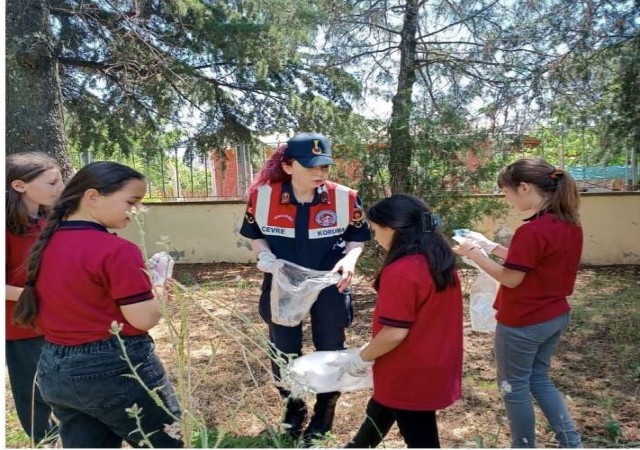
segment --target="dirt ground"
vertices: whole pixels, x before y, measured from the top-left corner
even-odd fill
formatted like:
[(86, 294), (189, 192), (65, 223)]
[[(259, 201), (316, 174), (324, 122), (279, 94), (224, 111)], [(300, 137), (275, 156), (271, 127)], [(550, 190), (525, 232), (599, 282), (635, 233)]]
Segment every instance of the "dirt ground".
[[(211, 308), (211, 313), (224, 319), (211, 320), (198, 309), (192, 309), (190, 324), (192, 367), (198, 384), (193, 394), (198, 412), (209, 428), (222, 428), (235, 435), (254, 436), (264, 431), (267, 425), (277, 424), (282, 415), (282, 406), (269, 375), (267, 359), (238, 336), (244, 333), (256, 340), (265, 338), (266, 327), (257, 314), (257, 304), (262, 276), (252, 265), (217, 264), (213, 265), (177, 265), (175, 277), (193, 288), (198, 287), (199, 301)], [(569, 404), (579, 428), (585, 434), (585, 445), (593, 447), (640, 445), (640, 417), (637, 399), (639, 385), (637, 361), (620, 361), (606, 328), (599, 329), (597, 313), (592, 317), (587, 314), (565, 334), (554, 362), (553, 378), (568, 397)], [(492, 345), (493, 334), (471, 331), (467, 315), (464, 326), (465, 348), (463, 398), (453, 406), (437, 414), (443, 447), (509, 447), (504, 412), (496, 385)], [(639, 286), (638, 268), (581, 269), (576, 291), (584, 295), (573, 300), (587, 304), (598, 300), (590, 294), (616, 294), (601, 280), (609, 276), (618, 283), (634, 283), (637, 293)], [(338, 405), (332, 439), (326, 445), (336, 447), (344, 445), (360, 424), (370, 391), (343, 394)], [(348, 331), (347, 342), (350, 347), (359, 346), (368, 341), (375, 296), (368, 279), (359, 276), (355, 283), (355, 300), (356, 318)], [(538, 418), (537, 433), (539, 447), (555, 447), (555, 439), (537, 409)], [(386, 448), (405, 447), (395, 427), (383, 442)], [(156, 334), (160, 354), (169, 351), (163, 327), (159, 327)], [(640, 348), (637, 331), (635, 335), (623, 337), (631, 347), (631, 355)], [(214, 304), (221, 302), (232, 305), (234, 311), (226, 312)], [(305, 350), (311, 352), (309, 329), (305, 333)], [(472, 273), (466, 271), (465, 282), (470, 283)], [(224, 329), (232, 323), (237, 331)], [(640, 314), (637, 306), (630, 314)]]
[[(190, 368), (191, 412), (211, 429), (223, 430), (233, 436), (235, 447), (254, 447), (257, 436), (264, 436), (267, 428), (277, 426), (282, 416), (282, 404), (270, 376), (268, 356), (263, 352), (266, 328), (257, 312), (262, 274), (251, 265), (222, 263), (207, 265), (177, 265), (173, 275), (189, 289), (183, 296), (183, 309), (175, 302), (170, 305), (171, 322), (178, 333), (189, 336), (187, 349), (171, 333), (166, 321), (152, 330), (160, 354), (175, 385), (184, 367)], [(638, 267), (582, 268), (572, 302), (574, 306), (572, 325), (562, 339), (554, 361), (553, 378), (566, 397), (587, 447), (640, 447), (640, 416), (638, 397), (640, 382), (640, 298), (640, 272)], [(492, 345), (493, 334), (472, 331), (465, 310), (464, 339), (465, 348), (463, 398), (453, 406), (437, 413), (442, 447), (509, 447), (509, 440), (502, 403), (496, 387)], [(342, 394), (337, 408), (333, 434), (324, 446), (342, 448), (362, 422), (370, 390)], [(355, 319), (347, 334), (347, 344), (354, 348), (368, 342), (375, 297), (369, 279), (360, 276), (355, 279)], [(554, 438), (540, 412), (536, 408), (538, 447), (555, 447)], [(404, 443), (394, 426), (380, 448), (404, 448)], [(11, 413), (10, 391), (7, 397), (7, 436), (14, 436), (18, 427)], [(190, 355), (186, 364), (177, 363), (175, 354), (183, 349)], [(305, 328), (305, 352), (311, 351), (309, 330)], [(464, 271), (465, 287), (472, 281), (472, 272)], [(20, 440), (13, 439), (11, 446), (26, 447)]]

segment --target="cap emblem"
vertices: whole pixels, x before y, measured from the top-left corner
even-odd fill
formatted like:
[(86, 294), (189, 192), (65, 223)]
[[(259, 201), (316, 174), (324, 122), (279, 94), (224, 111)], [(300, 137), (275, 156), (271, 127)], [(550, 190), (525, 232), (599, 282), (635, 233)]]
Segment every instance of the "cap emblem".
[(318, 155), (322, 154), (322, 150), (319, 146), (319, 144), (320, 140), (316, 139), (314, 139), (313, 142), (314, 142), (314, 146), (311, 150), (314, 155)]

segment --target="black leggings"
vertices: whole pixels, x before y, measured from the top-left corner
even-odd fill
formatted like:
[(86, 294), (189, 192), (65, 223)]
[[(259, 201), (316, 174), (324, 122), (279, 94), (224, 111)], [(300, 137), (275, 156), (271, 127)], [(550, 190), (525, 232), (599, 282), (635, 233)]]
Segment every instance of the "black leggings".
[(371, 397), (366, 409), (367, 417), (354, 437), (344, 448), (375, 448), (387, 434), (395, 421), (408, 448), (440, 448), (435, 411), (418, 411), (389, 408), (377, 402)]

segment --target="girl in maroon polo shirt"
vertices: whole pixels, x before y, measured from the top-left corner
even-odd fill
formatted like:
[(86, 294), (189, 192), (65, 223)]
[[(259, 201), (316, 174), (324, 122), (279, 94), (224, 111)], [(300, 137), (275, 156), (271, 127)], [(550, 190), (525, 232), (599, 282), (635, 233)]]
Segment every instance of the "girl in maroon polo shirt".
[[(154, 351), (154, 343), (147, 331), (157, 324), (161, 316), (158, 296), (162, 294), (162, 286), (152, 286), (140, 251), (135, 244), (108, 232), (107, 228), (120, 229), (127, 226), (133, 209), (140, 206), (146, 191), (146, 181), (142, 174), (126, 166), (111, 162), (96, 162), (83, 167), (68, 183), (54, 207), (28, 261), (27, 281), (14, 311), (15, 322), (28, 326), (38, 325), (44, 334), (46, 342), (42, 349), (37, 370), (38, 385), (42, 396), (59, 420), (59, 433), (64, 447), (85, 448), (119, 448), (125, 439), (131, 446), (182, 447), (182, 441), (169, 433), (164, 427), (178, 419), (180, 412), (173, 390), (162, 365)], [(128, 358), (146, 387), (132, 377), (119, 340), (112, 333), (117, 325)], [(132, 417), (127, 410), (135, 404), (141, 410), (139, 418)], [(162, 399), (163, 407), (157, 404), (146, 389), (151, 389)]]
[[(471, 232), (469, 240), (453, 247), (454, 252), (468, 257), (501, 284), (495, 303), (497, 324), (495, 340), (498, 385), (503, 396), (511, 433), (512, 447), (535, 447), (535, 417), (531, 396), (535, 398), (552, 428), (561, 447), (582, 447), (581, 439), (561, 394), (549, 377), (551, 358), (557, 347), (560, 336), (568, 325), (570, 308), (567, 298), (573, 291), (583, 246), (583, 235), (578, 216), (579, 198), (576, 184), (570, 174), (538, 158), (525, 158), (512, 163), (500, 172), (497, 182), (507, 201), (519, 212), (529, 211), (533, 213), (515, 233), (508, 249), (475, 232)], [(479, 248), (504, 259), (502, 266), (489, 258)]]
[(436, 448), (440, 446), (435, 411), (449, 406), (461, 397), (463, 347), (462, 342), (462, 292), (455, 265), (455, 256), (438, 227), (437, 221), (425, 203), (418, 198), (406, 195), (394, 195), (373, 205), (366, 213), (377, 243), (386, 250), (386, 257), (373, 285), (378, 293), (372, 324), (372, 340), (358, 353), (354, 353), (342, 363), (344, 371), (355, 376), (365, 373), (365, 369), (373, 364), (373, 395), (367, 406), (366, 419), (355, 436), (348, 444), (347, 448), (372, 448), (378, 446), (395, 421), (409, 448)]
[(26, 265), (30, 249), (36, 241), (44, 225), (47, 209), (54, 204), (63, 188), (62, 178), (57, 161), (44, 153), (34, 152), (26, 152), (9, 155), (6, 160), (6, 280), (5, 301), (6, 359), (13, 399), (18, 417), (24, 430), (30, 437), (34, 446), (47, 437), (53, 437), (53, 424), (51, 420), (51, 408), (42, 399), (39, 392), (33, 385), (38, 361), (44, 341), (41, 331), (16, 326), (11, 323), (14, 306), (23, 289), (27, 274)]

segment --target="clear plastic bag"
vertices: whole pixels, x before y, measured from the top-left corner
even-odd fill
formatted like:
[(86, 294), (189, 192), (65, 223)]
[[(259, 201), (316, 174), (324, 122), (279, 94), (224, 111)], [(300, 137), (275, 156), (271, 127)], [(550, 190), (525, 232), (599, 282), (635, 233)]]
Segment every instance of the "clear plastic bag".
[[(496, 321), (495, 317), (496, 311), (493, 306), (498, 289), (498, 282), (485, 272), (473, 261), (470, 258), (462, 257), (462, 261), (478, 270), (478, 274), (471, 285), (470, 294), (470, 303), (469, 308), (472, 330), (477, 331), (481, 331), (494, 332), (496, 327)], [(457, 232), (465, 230), (454, 230), (457, 234), (452, 238), (459, 243), (467, 240)], [(480, 248), (481, 252), (487, 256), (486, 252)]]
[(373, 385), (373, 377), (372, 370), (368, 369), (368, 375), (361, 377), (355, 377), (343, 372), (338, 362), (340, 358), (346, 358), (350, 352), (359, 352), (360, 348), (341, 351), (317, 351), (291, 360), (287, 366), (281, 370), (281, 386), (290, 391), (293, 397), (300, 397), (307, 393), (313, 394), (340, 391), (347, 392), (365, 389), (371, 389)]
[(154, 254), (146, 263), (151, 275), (153, 285), (163, 285), (167, 278), (171, 278), (175, 262), (167, 251), (162, 251)]
[(484, 271), (480, 270), (471, 287), (470, 292), (470, 304), (469, 306), (472, 330), (477, 331), (481, 331), (494, 332), (496, 327), (496, 321), (495, 317), (496, 311), (493, 307), (498, 288), (498, 283)]
[(302, 322), (316, 300), (321, 290), (337, 283), (341, 278), (340, 274), (309, 269), (278, 258), (275, 263), (277, 267), (273, 274), (270, 296), (272, 322), (284, 326), (296, 326)]

